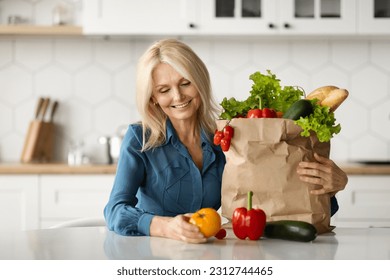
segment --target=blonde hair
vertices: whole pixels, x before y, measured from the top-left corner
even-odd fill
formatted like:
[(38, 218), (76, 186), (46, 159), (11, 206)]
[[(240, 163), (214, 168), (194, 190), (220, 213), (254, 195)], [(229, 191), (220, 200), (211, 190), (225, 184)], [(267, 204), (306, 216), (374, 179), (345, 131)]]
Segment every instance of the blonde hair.
[(154, 69), (158, 64), (163, 63), (169, 64), (172, 67), (186, 79), (190, 81), (195, 87), (199, 93), (201, 100), (201, 104), (198, 113), (198, 119), (200, 124), (200, 128), (210, 135), (214, 132), (216, 126), (215, 122), (218, 112), (218, 107), (212, 95), (209, 73), (204, 63), (190, 47), (182, 42), (174, 39), (166, 39), (158, 41), (151, 45), (139, 59), (137, 67), (136, 93), (138, 110), (142, 118), (143, 138), (142, 150), (144, 151), (158, 146), (164, 143), (166, 136), (166, 123), (167, 117), (160, 107), (154, 105), (151, 98), (153, 86), (152, 74)]

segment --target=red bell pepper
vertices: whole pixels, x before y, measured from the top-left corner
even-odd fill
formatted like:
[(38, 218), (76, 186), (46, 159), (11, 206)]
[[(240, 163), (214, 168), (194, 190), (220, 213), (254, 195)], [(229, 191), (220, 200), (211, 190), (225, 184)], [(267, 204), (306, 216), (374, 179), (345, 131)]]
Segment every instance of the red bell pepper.
[(276, 118), (277, 116), (275, 110), (268, 108), (264, 108), (262, 109), (253, 109), (249, 110), (247, 114), (247, 118)]
[(253, 192), (249, 190), (248, 195), (248, 210), (244, 207), (238, 208), (237, 207), (233, 213), (232, 222), (233, 231), (236, 236), (240, 239), (246, 239), (247, 237), (251, 240), (258, 240), (263, 234), (266, 223), (266, 216), (265, 212), (261, 209), (252, 209), (252, 200)]
[(262, 118), (262, 110), (260, 109), (252, 109), (250, 110), (249, 110), (247, 114), (247, 118)]
[(275, 111), (273, 109), (267, 108), (263, 108), (262, 113), (262, 117), (265, 118), (276, 118), (276, 116), (277, 116)]

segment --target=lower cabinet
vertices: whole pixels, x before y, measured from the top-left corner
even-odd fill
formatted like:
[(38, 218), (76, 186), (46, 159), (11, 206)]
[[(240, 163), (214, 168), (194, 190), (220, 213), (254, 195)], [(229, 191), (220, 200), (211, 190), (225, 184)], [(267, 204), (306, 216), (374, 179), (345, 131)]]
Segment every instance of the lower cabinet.
[(40, 184), (40, 227), (45, 228), (53, 226), (60, 223), (74, 219), (89, 217), (93, 218), (98, 217), (103, 217), (103, 209), (108, 200), (114, 179), (114, 175), (46, 175), (41, 177)]
[(349, 181), (347, 187), (336, 195), (340, 206), (339, 210), (332, 220), (332, 224), (338, 227), (390, 227), (390, 175), (349, 175)]
[[(111, 174), (62, 175), (0, 175), (0, 231), (28, 230), (42, 228), (47, 228), (71, 220), (81, 218), (102, 218), (104, 207), (108, 200), (112, 187), (115, 175)], [(390, 227), (390, 175), (349, 175), (349, 181), (346, 189), (336, 194), (341, 209), (332, 218), (331, 224), (337, 227)]]
[(26, 230), (39, 228), (39, 195), (38, 176), (34, 175), (2, 175), (0, 178), (0, 232), (5, 231)]
[(81, 218), (102, 218), (104, 207), (108, 200), (112, 187), (115, 175), (111, 174), (93, 175), (59, 175), (0, 175), (0, 232), (6, 231), (29, 230), (41, 228), (46, 228), (71, 220)]

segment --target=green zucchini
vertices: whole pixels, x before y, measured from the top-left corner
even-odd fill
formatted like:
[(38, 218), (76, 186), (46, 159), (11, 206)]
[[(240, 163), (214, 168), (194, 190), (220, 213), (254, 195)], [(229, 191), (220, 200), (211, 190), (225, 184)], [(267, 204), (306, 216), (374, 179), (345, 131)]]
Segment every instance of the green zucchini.
[(316, 228), (311, 224), (307, 222), (300, 221), (286, 220), (267, 222), (264, 231), (264, 236), (268, 238), (272, 238), (279, 239), (295, 241), (307, 242), (312, 241), (316, 238), (317, 234)]
[(292, 104), (283, 115), (283, 118), (287, 119), (296, 120), (300, 119), (300, 117), (304, 117), (308, 116), (313, 113), (313, 106), (311, 102), (311, 101), (304, 99), (300, 99)]

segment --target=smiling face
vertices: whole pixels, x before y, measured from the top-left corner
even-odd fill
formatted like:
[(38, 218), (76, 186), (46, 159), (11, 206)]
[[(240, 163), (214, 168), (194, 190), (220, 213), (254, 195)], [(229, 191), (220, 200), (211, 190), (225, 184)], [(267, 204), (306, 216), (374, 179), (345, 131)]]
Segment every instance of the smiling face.
[(194, 121), (197, 117), (197, 112), (201, 103), (201, 98), (195, 86), (188, 80), (181, 76), (171, 65), (164, 63), (160, 63), (155, 68), (152, 75), (153, 83), (153, 88), (152, 101), (159, 104), (164, 113), (168, 116), (173, 123), (180, 121)]

